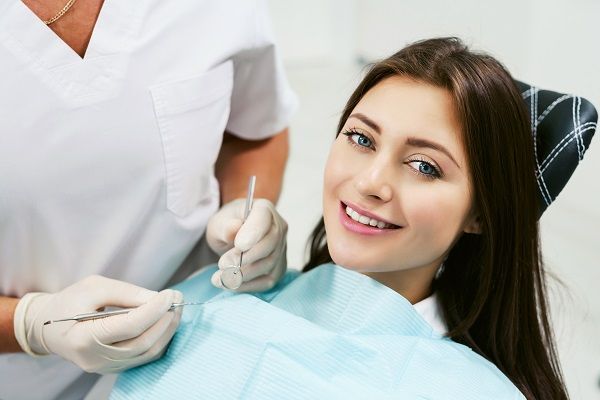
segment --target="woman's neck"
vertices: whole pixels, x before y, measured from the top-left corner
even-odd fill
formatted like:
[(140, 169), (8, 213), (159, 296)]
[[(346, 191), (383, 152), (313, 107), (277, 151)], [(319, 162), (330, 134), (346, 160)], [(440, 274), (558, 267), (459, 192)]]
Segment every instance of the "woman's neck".
[(413, 304), (417, 303), (431, 295), (431, 285), (437, 271), (441, 263), (439, 262), (434, 262), (431, 265), (403, 270), (380, 272), (365, 272), (364, 274), (384, 285), (396, 291)]

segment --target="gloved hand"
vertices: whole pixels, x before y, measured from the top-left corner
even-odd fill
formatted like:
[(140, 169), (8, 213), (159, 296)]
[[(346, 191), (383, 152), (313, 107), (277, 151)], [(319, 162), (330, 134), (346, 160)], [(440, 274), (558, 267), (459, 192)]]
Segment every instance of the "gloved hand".
[(223, 206), (209, 221), (206, 234), (206, 240), (211, 249), (221, 256), (218, 263), (219, 269), (212, 277), (211, 281), (214, 286), (222, 288), (221, 275), (223, 269), (239, 265), (240, 252), (244, 251), (241, 269), (243, 277), (243, 283), (236, 291), (244, 292), (268, 290), (274, 286), (285, 273), (287, 266), (286, 239), (287, 231), (287, 224), (277, 211), (272, 203), (265, 199), (256, 199), (245, 223), (242, 224), (245, 208), (246, 199), (236, 199)]
[[(173, 311), (167, 311), (172, 303), (184, 300), (181, 292), (168, 289), (159, 293), (124, 282), (99, 276), (90, 276), (54, 294), (44, 293), (28, 293), (17, 304), (14, 317), (15, 335), (23, 350), (33, 356), (39, 355), (56, 354), (74, 363), (87, 372), (114, 373), (155, 360), (161, 356), (179, 324), (182, 308), (177, 308)], [(104, 318), (80, 322), (70, 321), (60, 322), (44, 325), (45, 321), (70, 317), (82, 313), (94, 312), (106, 306), (138, 307), (128, 313)]]

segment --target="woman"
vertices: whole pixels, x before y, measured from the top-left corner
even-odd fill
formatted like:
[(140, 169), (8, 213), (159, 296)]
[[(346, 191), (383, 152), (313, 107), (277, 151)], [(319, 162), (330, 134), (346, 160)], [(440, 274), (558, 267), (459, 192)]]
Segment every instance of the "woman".
[[(299, 277), (291, 275), (273, 292), (262, 295), (264, 303), (248, 295), (218, 295), (200, 309), (190, 311), (164, 360), (124, 374), (117, 384), (113, 398), (159, 398), (169, 392), (179, 397), (196, 394), (206, 398), (369, 398), (567, 399), (549, 325), (543, 271), (539, 250), (533, 142), (526, 111), (519, 91), (507, 71), (494, 58), (469, 51), (459, 40), (451, 38), (419, 41), (373, 66), (351, 96), (343, 112), (325, 170), (322, 220), (312, 234), (310, 260)], [(188, 298), (207, 285), (207, 273), (185, 283), (181, 288)], [(215, 358), (227, 365), (214, 372), (210, 368)]]

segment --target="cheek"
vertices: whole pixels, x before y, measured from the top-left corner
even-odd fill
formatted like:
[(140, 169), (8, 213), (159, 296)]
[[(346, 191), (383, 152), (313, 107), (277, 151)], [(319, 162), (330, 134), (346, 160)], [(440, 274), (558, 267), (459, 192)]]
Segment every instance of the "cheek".
[(324, 185), (323, 190), (324, 196), (324, 200), (326, 200), (335, 194), (339, 195), (340, 188), (342, 188), (342, 185), (348, 184), (356, 173), (352, 167), (356, 165), (349, 161), (350, 156), (340, 141), (344, 138), (338, 137), (332, 146), (326, 164), (324, 174)]
[(449, 246), (462, 230), (463, 223), (470, 208), (470, 201), (463, 190), (456, 188), (449, 187), (445, 188), (439, 187), (437, 191), (415, 190), (410, 195), (405, 196), (404, 207), (404, 211), (408, 222), (411, 228), (419, 235), (422, 240), (427, 241), (431, 246), (440, 247)]
[(348, 253), (348, 249), (356, 246), (356, 243), (345, 235), (344, 229), (339, 222), (340, 205), (339, 201), (345, 196), (352, 192), (352, 179), (357, 174), (355, 158), (353, 163), (349, 161), (351, 155), (343, 147), (340, 141), (345, 138), (339, 137), (332, 146), (325, 168), (324, 176), (323, 199), (323, 214), (329, 250), (334, 262), (341, 265), (350, 266), (352, 259), (347, 259)]
[(324, 172), (322, 205), (325, 224), (327, 225), (329, 220), (332, 218), (336, 210), (334, 206), (335, 200), (337, 197), (335, 194), (340, 184), (344, 180), (343, 175), (343, 169), (340, 168), (341, 162), (339, 152), (335, 150), (335, 141), (330, 151), (326, 164)]
[(325, 167), (324, 176), (325, 184), (327, 188), (328, 183), (332, 183), (343, 174), (345, 169), (344, 166), (346, 164), (345, 159), (346, 157), (342, 148), (341, 147), (339, 142), (341, 139), (339, 136), (334, 142), (331, 147)]

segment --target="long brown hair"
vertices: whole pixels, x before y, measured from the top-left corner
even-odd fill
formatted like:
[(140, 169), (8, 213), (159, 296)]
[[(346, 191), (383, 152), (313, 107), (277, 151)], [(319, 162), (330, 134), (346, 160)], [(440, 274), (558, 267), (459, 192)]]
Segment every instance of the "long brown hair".
[[(385, 78), (398, 75), (405, 76), (446, 89), (451, 93), (462, 129), (463, 143), (468, 160), (475, 207), (480, 219), (482, 234), (463, 234), (450, 251), (443, 268), (433, 283), (448, 330), (447, 337), (468, 346), (495, 364), (521, 391), (528, 399), (567, 399), (549, 319), (544, 272), (539, 243), (538, 233), (534, 150), (528, 114), (520, 93), (510, 75), (498, 61), (487, 55), (470, 51), (458, 38), (439, 38), (417, 42), (406, 47), (390, 57), (373, 65), (351, 96), (344, 109), (337, 128), (339, 133), (351, 112), (366, 93)], [(324, 223), (322, 217), (309, 239), (310, 256), (304, 272), (332, 260), (328, 250)]]

